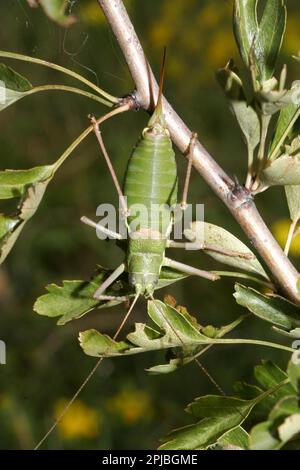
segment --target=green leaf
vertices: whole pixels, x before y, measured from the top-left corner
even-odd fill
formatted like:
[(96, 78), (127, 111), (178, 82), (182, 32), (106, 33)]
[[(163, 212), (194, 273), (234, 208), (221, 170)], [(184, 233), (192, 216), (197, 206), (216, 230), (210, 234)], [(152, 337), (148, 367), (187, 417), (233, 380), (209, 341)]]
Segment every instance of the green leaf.
[(249, 443), (249, 435), (240, 425), (224, 434), (217, 442), (218, 446), (219, 446), (224, 450), (247, 450)]
[(276, 129), (270, 148), (268, 159), (272, 160), (277, 157), (281, 147), (284, 143), (299, 116), (300, 112), (300, 105), (290, 104), (283, 108), (280, 112), (276, 127)]
[(170, 285), (187, 277), (189, 276), (181, 272), (169, 267), (162, 267), (160, 275), (157, 286), (155, 287), (158, 289), (166, 287)]
[(300, 218), (300, 185), (295, 185), (297, 186), (290, 185), (292, 186), (286, 186), (285, 189), (286, 196), (290, 214), (291, 220), (296, 223)]
[[(46, 287), (48, 293), (41, 296), (37, 299), (34, 305), (35, 312), (41, 315), (51, 317), (61, 317), (56, 324), (63, 325), (72, 320), (80, 318), (87, 313), (95, 309), (112, 307), (123, 302), (120, 300), (100, 301), (93, 299), (93, 295), (102, 282), (113, 272), (98, 266), (96, 273), (90, 281), (76, 280), (64, 280), (62, 286), (51, 284)], [(128, 274), (124, 273), (121, 277), (116, 280), (105, 292), (106, 295), (124, 297), (124, 296), (133, 297), (135, 294), (133, 287), (129, 285)], [(168, 269), (161, 272), (161, 278), (156, 288), (159, 289), (175, 282), (183, 277), (180, 273), (178, 274), (174, 271)], [(1, 235), (1, 217), (0, 219), (0, 237)]]
[(274, 408), (271, 411), (269, 415), (269, 419), (272, 421), (277, 421), (284, 418), (288, 417), (288, 416), (293, 414), (300, 413), (300, 409), (298, 403), (298, 397), (295, 395), (291, 396), (285, 396), (275, 404)]
[(28, 91), (32, 89), (31, 83), (24, 77), (9, 67), (4, 64), (0, 64), (0, 111), (1, 111), (12, 104), (25, 96)]
[(288, 330), (300, 325), (300, 311), (298, 307), (284, 298), (277, 295), (271, 296), (266, 296), (251, 288), (236, 283), (235, 288), (235, 292), (234, 296), (238, 304), (250, 310), (253, 314), (264, 320), (282, 328)]
[[(290, 361), (288, 366), (287, 373), (293, 387), (294, 391), (296, 391), (299, 395), (300, 385), (300, 367), (299, 350), (298, 348), (298, 352), (295, 348), (295, 355), (293, 355), (291, 360)], [(299, 343), (298, 346), (299, 348)]]
[(39, 182), (45, 181), (51, 177), (53, 173), (53, 165), (46, 166), (41, 166), (37, 167), (27, 170), (10, 170), (0, 171), (0, 199), (7, 199), (24, 196), (29, 186), (31, 186)]
[[(175, 347), (186, 348), (190, 346), (195, 347), (201, 344), (208, 344), (216, 340), (211, 339), (201, 334), (187, 318), (187, 317), (172, 307), (158, 300), (148, 301), (148, 314), (159, 330), (151, 328), (146, 325), (137, 323), (135, 326), (135, 331), (127, 335), (126, 349), (125, 354), (134, 354), (154, 350), (167, 349)], [(90, 331), (80, 333), (80, 344), (86, 354), (89, 355), (99, 357), (103, 355), (107, 356), (116, 355), (116, 350), (114, 346), (110, 351), (106, 346), (106, 336), (92, 329), (93, 333), (93, 343), (90, 342)]]
[(260, 122), (257, 114), (251, 105), (248, 104), (243, 88), (242, 82), (237, 73), (238, 73), (237, 69), (233, 67), (233, 63), (229, 62), (224, 69), (218, 69), (217, 77), (220, 84), (230, 103), (232, 111), (236, 118), (245, 139), (249, 152), (253, 153), (260, 141)]
[(283, 185), (281, 186), (292, 185), (300, 185), (300, 154), (293, 156), (285, 154), (275, 160), (268, 162), (261, 175), (260, 178), (261, 181), (268, 186)]
[[(9, 253), (25, 225), (28, 221), (35, 213), (41, 201), (45, 191), (54, 174), (55, 168), (54, 166), (40, 167), (40, 171), (35, 172), (35, 178), (30, 178), (30, 183), (26, 184), (23, 181), (23, 187), (21, 183), (24, 172), (21, 172), (21, 177), (19, 181), (20, 172), (17, 171), (3, 172), (0, 175), (5, 181), (4, 188), (0, 191), (4, 196), (9, 197), (15, 192), (19, 194), (23, 193), (22, 198), (15, 216), (10, 218), (4, 215), (0, 216), (1, 237), (0, 244), (0, 264), (3, 262)], [(8, 179), (12, 183), (8, 185)]]
[[(159, 448), (161, 450), (183, 450), (206, 449), (210, 446), (218, 442), (221, 437), (229, 431), (240, 426), (250, 414), (255, 405), (267, 397), (272, 392), (268, 391), (251, 400), (243, 400), (233, 397), (223, 397), (211, 395), (198, 398), (188, 406), (187, 411), (197, 418), (202, 418), (198, 423), (181, 428), (174, 431), (165, 438), (168, 441)], [(272, 391), (280, 387), (278, 384)]]
[(256, 61), (259, 72), (259, 77), (264, 81), (270, 79), (273, 75), (276, 63), (281, 47), (285, 30), (287, 13), (283, 0), (267, 0), (261, 21), (260, 21), (258, 34), (255, 40), (255, 53)]
[[(287, 373), (282, 370), (275, 364), (268, 360), (262, 362), (262, 364), (255, 366), (254, 370), (254, 374), (255, 378), (260, 385), (264, 388), (269, 390), (275, 387), (288, 379)], [(271, 399), (276, 400), (280, 399), (288, 395), (292, 395), (294, 392), (293, 388), (291, 384), (287, 383), (272, 394)]]
[[(154, 374), (164, 374), (171, 373), (183, 366), (193, 361), (196, 355), (199, 356), (202, 350), (204, 352), (208, 345), (200, 345), (199, 347), (193, 348), (189, 351), (187, 351), (184, 355), (180, 355), (170, 358), (168, 363), (164, 364), (157, 365), (147, 369), (147, 372)], [(248, 315), (243, 315), (239, 317), (239, 318), (227, 325), (225, 325), (219, 328), (216, 328), (210, 325), (202, 328), (199, 324), (198, 326), (201, 332), (206, 336), (213, 338), (221, 338), (227, 334), (231, 331), (243, 321)], [(175, 350), (174, 353), (175, 356)]]
[(247, 67), (250, 65), (249, 61), (251, 48), (252, 48), (254, 40), (258, 33), (257, 10), (257, 0), (234, 0), (234, 12), (233, 25), (235, 37), (239, 48), (240, 54), (244, 62)]
[(65, 14), (69, 4), (69, 0), (38, 0), (38, 1), (44, 10), (46, 14), (49, 18), (57, 23), (62, 26), (67, 27), (73, 24), (76, 20), (74, 16)]
[[(122, 302), (121, 300), (101, 301), (93, 299), (93, 294), (102, 283), (112, 272), (99, 267), (95, 275), (91, 281), (64, 281), (62, 286), (51, 284), (46, 287), (48, 293), (38, 298), (34, 305), (34, 311), (40, 315), (51, 317), (61, 317), (56, 324), (63, 325), (72, 320), (80, 318), (93, 309), (109, 307), (116, 305)], [(123, 296), (127, 295), (131, 297), (134, 293), (133, 290), (123, 278), (115, 281), (111, 287), (106, 291), (106, 295)]]
[(249, 440), (250, 444), (249, 448), (252, 450), (275, 450), (280, 448), (280, 440), (273, 435), (272, 430), (273, 425), (272, 421), (266, 421), (261, 423), (260, 423), (253, 427), (250, 432)]
[(268, 280), (268, 277), (260, 263), (250, 249), (236, 237), (226, 230), (221, 227), (205, 222), (198, 221), (192, 223), (191, 228), (184, 231), (185, 237), (192, 242), (198, 242), (213, 246), (217, 249), (223, 250), (225, 251), (248, 256), (249, 257), (232, 256), (205, 249), (205, 253), (220, 262), (238, 269), (248, 272), (258, 274)]

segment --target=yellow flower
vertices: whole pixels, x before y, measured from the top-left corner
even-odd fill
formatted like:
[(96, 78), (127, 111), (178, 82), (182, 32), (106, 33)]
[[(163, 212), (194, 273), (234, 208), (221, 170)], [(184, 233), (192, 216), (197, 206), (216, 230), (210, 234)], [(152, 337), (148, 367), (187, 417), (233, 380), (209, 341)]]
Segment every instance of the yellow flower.
[(150, 396), (145, 392), (140, 390), (124, 389), (108, 400), (107, 404), (108, 410), (112, 413), (117, 414), (123, 421), (125, 423), (130, 425), (140, 421), (150, 419), (153, 413), (153, 410)]
[[(58, 428), (63, 438), (68, 439), (83, 438), (94, 439), (99, 433), (100, 417), (97, 411), (89, 407), (79, 400), (76, 400), (65, 414), (59, 423)], [(57, 419), (69, 401), (60, 398), (55, 405), (55, 418)]]
[[(284, 247), (286, 242), (291, 222), (289, 219), (280, 219), (274, 223), (272, 227), (272, 231), (279, 244), (283, 247)], [(298, 234), (294, 239), (290, 247), (289, 253), (294, 256), (300, 256), (300, 237)]]

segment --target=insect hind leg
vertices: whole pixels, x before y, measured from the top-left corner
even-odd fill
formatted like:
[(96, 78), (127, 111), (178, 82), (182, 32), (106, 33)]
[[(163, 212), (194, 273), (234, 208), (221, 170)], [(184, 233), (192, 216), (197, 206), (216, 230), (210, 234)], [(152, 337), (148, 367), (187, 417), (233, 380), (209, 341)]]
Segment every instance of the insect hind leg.
[(195, 147), (198, 136), (196, 132), (193, 132), (190, 140), (187, 159), (188, 157), (188, 164), (187, 169), (184, 186), (182, 198), (180, 205), (181, 210), (186, 210), (187, 206), (187, 201), (188, 193), (190, 182), (192, 166), (193, 162), (194, 152)]

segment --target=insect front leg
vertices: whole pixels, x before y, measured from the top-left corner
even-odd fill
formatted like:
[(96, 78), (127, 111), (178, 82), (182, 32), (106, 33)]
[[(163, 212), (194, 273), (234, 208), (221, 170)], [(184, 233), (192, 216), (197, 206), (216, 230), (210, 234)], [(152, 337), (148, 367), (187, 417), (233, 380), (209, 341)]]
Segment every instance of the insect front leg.
[(109, 286), (125, 271), (125, 263), (122, 263), (119, 267), (115, 269), (111, 275), (106, 279), (96, 291), (93, 295), (94, 299), (101, 300), (113, 300), (111, 299), (104, 299), (102, 295)]
[(106, 149), (101, 133), (98, 122), (94, 116), (91, 116), (91, 123), (93, 126), (94, 132), (96, 136), (102, 153), (105, 159), (112, 178), (114, 184), (118, 194), (121, 206), (122, 212), (125, 217), (128, 217), (129, 212), (126, 201), (119, 182), (111, 160)]
[(122, 239), (122, 235), (119, 233), (118, 233), (106, 228), (99, 223), (97, 223), (90, 219), (84, 216), (80, 218), (81, 222), (94, 228), (100, 231), (106, 235), (112, 238), (120, 240)]
[(215, 281), (220, 279), (220, 276), (215, 274), (208, 271), (200, 270), (189, 265), (173, 260), (169, 258), (165, 257), (164, 259), (163, 266), (165, 266), (173, 268), (185, 274), (193, 275), (208, 279), (208, 280)]

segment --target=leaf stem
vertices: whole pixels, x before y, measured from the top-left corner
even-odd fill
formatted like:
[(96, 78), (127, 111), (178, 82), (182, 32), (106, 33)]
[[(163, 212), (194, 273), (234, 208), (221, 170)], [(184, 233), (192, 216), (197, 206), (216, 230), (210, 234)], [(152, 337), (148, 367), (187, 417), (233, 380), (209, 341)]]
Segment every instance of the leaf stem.
[(248, 344), (260, 346), (264, 346), (289, 352), (294, 354), (295, 350), (296, 349), (276, 343), (268, 342), (269, 341), (246, 339), (215, 339), (213, 340), (214, 344)]
[(26, 96), (40, 92), (44, 91), (55, 90), (70, 92), (84, 96), (88, 98), (96, 101), (109, 107), (113, 107), (113, 103), (102, 98), (97, 95), (80, 89), (68, 86), (60, 85), (41, 85), (43, 86), (38, 86), (31, 89), (23, 93), (26, 95)]
[(92, 89), (112, 103), (116, 104), (119, 103), (119, 98), (116, 97), (106, 92), (99, 87), (98, 86), (79, 74), (73, 71), (59, 65), (40, 59), (21, 54), (4, 51), (0, 51), (0, 57), (3, 57), (23, 61), (41, 65), (55, 70), (63, 73), (70, 76), (83, 83)]
[(265, 287), (275, 290), (275, 285), (270, 282), (265, 281), (255, 276), (249, 275), (245, 273), (236, 272), (224, 271), (211, 271), (214, 273), (222, 277), (226, 276), (227, 277), (234, 277), (246, 279), (253, 281)]

